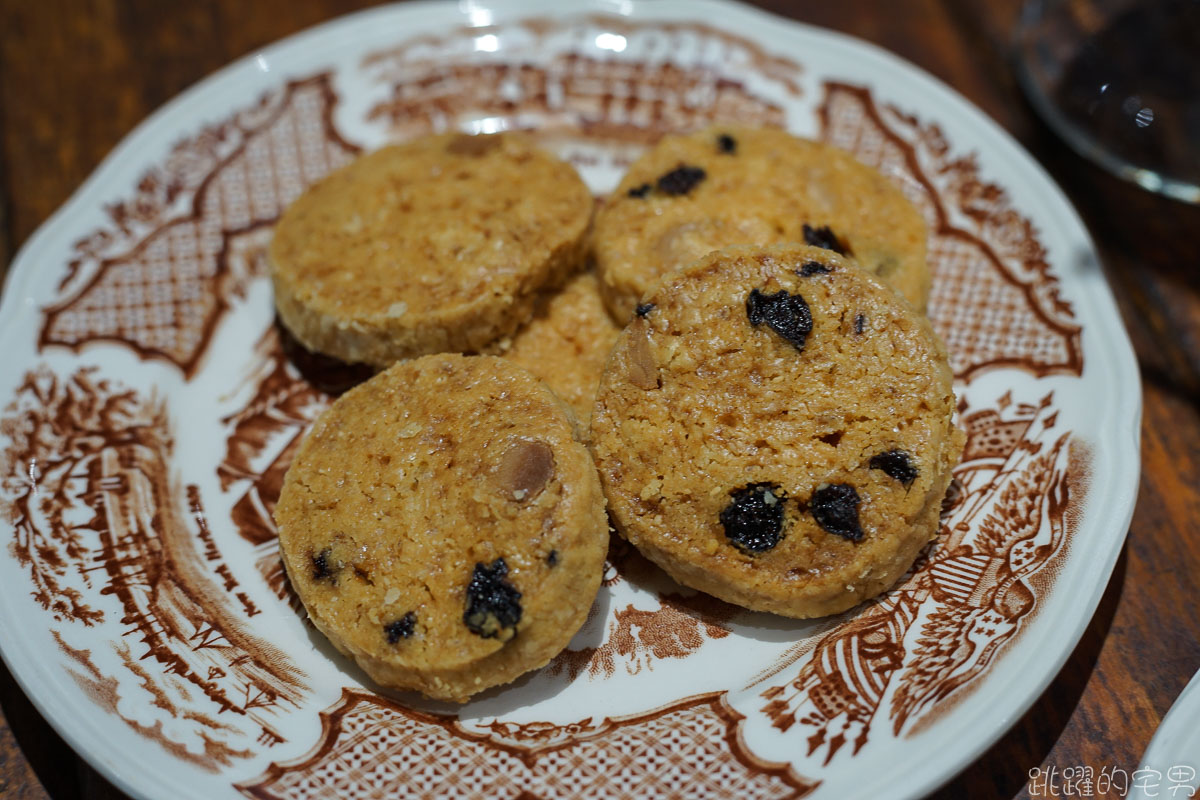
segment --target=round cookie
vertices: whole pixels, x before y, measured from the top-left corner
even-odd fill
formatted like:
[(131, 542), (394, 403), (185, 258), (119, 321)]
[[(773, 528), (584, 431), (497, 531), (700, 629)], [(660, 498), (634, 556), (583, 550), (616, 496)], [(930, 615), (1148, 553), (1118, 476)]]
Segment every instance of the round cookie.
[(603, 498), (590, 454), (577, 440), (567, 410), (546, 386), (521, 368), (495, 357), (439, 354), (400, 363), (344, 394), (315, 422), (288, 470), (275, 514), (284, 566), (314, 625), (378, 683), (456, 702), (546, 664), (582, 625), (600, 584), (608, 537)]
[(620, 330), (608, 314), (600, 297), (597, 277), (592, 271), (574, 276), (561, 292), (549, 297), (533, 319), (513, 337), (503, 355), (545, 381), (574, 412), (578, 420), (586, 426), (604, 365)]
[(313, 185), (288, 208), (276, 227), (269, 254), (277, 310), (284, 324), (307, 348), (344, 360), (382, 367), (402, 359), (435, 352), (475, 351), (512, 332), (528, 318), (540, 290), (558, 285), (580, 264), (593, 203), (592, 194), (571, 166), (534, 147), (521, 134), (470, 135), (456, 133), (427, 137), (385, 148), (362, 157)]
[(963, 435), (952, 423), (955, 402), (945, 350), (925, 318), (846, 257), (813, 246), (783, 245), (763, 248), (734, 247), (711, 254), (660, 283), (619, 338), (603, 374), (592, 417), (591, 444), (614, 522), (621, 534), (681, 583), (745, 607), (800, 618), (837, 613), (888, 589), (910, 567), (922, 546), (936, 535), (941, 504), (963, 444)]
[(621, 325), (629, 320), (641, 297), (662, 276), (710, 252), (731, 245), (762, 245), (794, 242), (826, 247), (854, 256), (859, 264), (881, 278), (923, 312), (929, 291), (930, 275), (926, 261), (926, 228), (921, 214), (894, 183), (838, 148), (790, 135), (784, 130), (722, 126), (687, 135), (667, 136), (633, 164), (596, 217), (591, 245), (602, 281), (602, 292), (609, 310)]

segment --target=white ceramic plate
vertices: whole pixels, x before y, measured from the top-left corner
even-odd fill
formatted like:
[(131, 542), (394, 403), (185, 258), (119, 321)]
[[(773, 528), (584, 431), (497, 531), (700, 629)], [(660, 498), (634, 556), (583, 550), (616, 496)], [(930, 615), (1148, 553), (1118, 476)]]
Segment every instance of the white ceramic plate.
[[(912, 797), (934, 789), (993, 742), (1044, 689), (1072, 649), (1096, 606), (1126, 533), (1137, 481), (1140, 390), (1132, 353), (1082, 223), (1044, 172), (995, 124), (945, 86), (878, 48), (725, 2), (524, 0), (494, 6), (466, 1), (381, 8), (329, 23), (239, 61), (168, 104), (130, 135), (18, 256), (2, 303), (0, 490), (0, 640), (7, 665), (42, 712), (78, 752), (135, 797), (518, 796), (858, 797)], [(294, 443), (328, 399), (283, 356), (261, 259), (273, 219), (305, 186), (361, 149), (433, 129), (530, 128), (576, 165), (599, 194), (612, 187), (627, 162), (664, 130), (728, 118), (778, 124), (847, 148), (893, 177), (928, 216), (935, 283), (930, 316), (950, 347), (968, 445), (939, 538), (902, 584), (877, 601), (830, 620), (799, 622), (741, 611), (680, 589), (618, 547), (591, 620), (552, 666), (459, 709), (377, 694), (286, 602), (269, 513)]]
[(1130, 800), (1141, 800), (1161, 796), (1189, 798), (1200, 794), (1200, 671), (1194, 675), (1166, 714), (1143, 754), (1139, 768), (1130, 778)]

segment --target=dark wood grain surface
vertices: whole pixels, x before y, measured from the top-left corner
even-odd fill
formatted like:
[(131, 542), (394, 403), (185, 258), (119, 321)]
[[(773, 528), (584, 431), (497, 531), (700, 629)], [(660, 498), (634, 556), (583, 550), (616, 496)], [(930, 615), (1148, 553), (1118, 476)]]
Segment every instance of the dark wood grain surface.
[[(984, 0), (855, 0), (788, 2), (761, 2), (778, 14), (858, 35), (895, 52), (952, 85), (1016, 137), (1059, 180), (1090, 228), (1138, 355), (1144, 384), (1141, 489), (1127, 543), (1094, 618), (1060, 674), (1032, 707), (995, 745), (935, 796), (942, 797), (1002, 798), (1027, 797), (1030, 768), (1086, 765), (1133, 770), (1162, 717), (1200, 663), (1200, 298), (1200, 209), (1154, 197), (1108, 176), (1069, 152), (1034, 116), (1015, 83), (1007, 49), (1019, 4)], [(19, 247), (81, 183), (119, 140), (158, 106), (225, 63), (292, 33), (366, 4), (333, 0), (220, 0), (165, 4), (156, 0), (0, 0), (0, 263), (7, 265)], [(78, 758), (41, 718), (7, 671), (0, 666), (0, 797), (13, 800), (125, 797)]]

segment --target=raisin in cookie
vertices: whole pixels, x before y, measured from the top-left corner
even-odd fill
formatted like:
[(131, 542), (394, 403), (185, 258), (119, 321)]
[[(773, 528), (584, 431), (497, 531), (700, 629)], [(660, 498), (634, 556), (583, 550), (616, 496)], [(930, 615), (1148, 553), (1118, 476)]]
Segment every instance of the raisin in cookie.
[(287, 474), (275, 515), (284, 565), (315, 626), (381, 685), (417, 690), (432, 698), (458, 701), (546, 664), (582, 625), (599, 586), (608, 537), (603, 498), (590, 455), (576, 437), (566, 409), (546, 386), (521, 368), (495, 357), (440, 354), (400, 363), (344, 394), (313, 425)]
[(922, 216), (896, 185), (846, 152), (825, 144), (797, 138), (779, 129), (753, 129), (724, 126), (688, 135), (667, 136), (632, 166), (596, 217), (591, 245), (602, 280), (602, 291), (611, 314), (624, 325), (631, 317), (643, 294), (662, 276), (714, 250), (732, 245), (761, 245), (801, 241), (851, 256), (924, 311), (931, 278), (926, 261), (926, 229)]
[(277, 309), (283, 322), (306, 348), (349, 361), (384, 367), (398, 360), (432, 352), (475, 351), (512, 332), (528, 318), (541, 289), (559, 284), (580, 264), (593, 203), (591, 193), (571, 166), (534, 147), (520, 134), (480, 136), (449, 134), (427, 137), (376, 151), (329, 175), (298, 198), (279, 220), (269, 254)]
[(549, 297), (530, 322), (499, 350), (503, 355), (545, 381), (573, 410), (578, 420), (586, 427), (604, 364), (620, 330), (605, 310), (595, 273), (585, 272), (574, 277), (561, 292)]
[(938, 529), (940, 507), (964, 440), (952, 421), (955, 403), (946, 353), (927, 320), (851, 260), (828, 250), (802, 244), (759, 248), (735, 247), (713, 253), (663, 281), (646, 299), (643, 313), (622, 331), (602, 378), (592, 418), (591, 444), (617, 531), (680, 582), (747, 608), (801, 618), (837, 613), (881, 592), (898, 580)]

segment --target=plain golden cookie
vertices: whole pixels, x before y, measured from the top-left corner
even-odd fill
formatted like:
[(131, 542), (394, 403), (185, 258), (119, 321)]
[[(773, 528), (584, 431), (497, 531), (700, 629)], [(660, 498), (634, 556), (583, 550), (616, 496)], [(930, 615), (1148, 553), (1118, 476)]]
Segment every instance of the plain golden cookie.
[(608, 538), (603, 498), (590, 454), (576, 438), (567, 410), (545, 385), (517, 366), (496, 357), (439, 354), (399, 363), (343, 395), (318, 419), (303, 442), (287, 474), (275, 514), (283, 559), (289, 578), (315, 626), (381, 685), (418, 690), (429, 697), (461, 702), (481, 690), (504, 683), (549, 662), (581, 626), (599, 587)]
[(722, 126), (687, 135), (666, 136), (634, 164), (597, 214), (591, 243), (608, 308), (621, 325), (627, 323), (641, 298), (661, 277), (717, 249), (732, 245), (760, 245), (804, 242), (849, 255), (924, 311), (931, 276), (926, 262), (926, 228), (922, 216), (896, 185), (846, 152), (818, 142), (798, 138), (778, 129), (756, 129)]
[(350, 362), (363, 362), (379, 367), (427, 353), (479, 351), (496, 339), (510, 334), (528, 319), (540, 291), (561, 284), (580, 263), (593, 203), (591, 193), (571, 166), (534, 147), (520, 134), (480, 136), (446, 133), (387, 147), (358, 159), (312, 186), (289, 207), (276, 227), (269, 254), (277, 310), (284, 324), (307, 348)]
[(599, 293), (598, 280), (593, 272), (585, 272), (574, 277), (561, 292), (549, 297), (530, 322), (512, 338), (503, 355), (545, 381), (573, 410), (578, 420), (586, 427), (604, 364), (620, 330), (608, 314)]
[(887, 589), (910, 567), (922, 546), (937, 534), (940, 506), (964, 440), (952, 421), (955, 405), (946, 353), (927, 320), (851, 260), (825, 249), (798, 244), (761, 248), (735, 247), (713, 253), (663, 281), (645, 300), (634, 322), (624, 329), (606, 367), (593, 412), (591, 444), (617, 531), (680, 582), (747, 608), (803, 618), (840, 612)]

